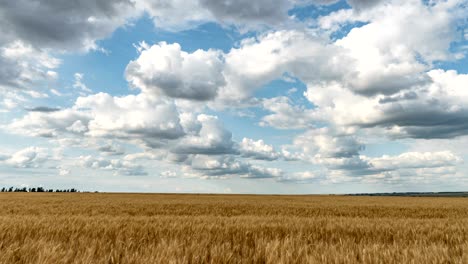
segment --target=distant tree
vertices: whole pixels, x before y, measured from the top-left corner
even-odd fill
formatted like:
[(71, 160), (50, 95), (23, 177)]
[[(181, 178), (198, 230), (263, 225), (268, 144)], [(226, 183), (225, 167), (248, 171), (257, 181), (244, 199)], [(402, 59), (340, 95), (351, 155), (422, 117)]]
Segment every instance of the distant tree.
[(12, 187), (6, 188), (8, 187), (2, 187), (0, 190), (0, 192), (57, 192), (64, 193), (62, 192), (73, 193), (80, 192), (80, 191), (74, 188), (68, 189), (47, 189), (43, 187), (28, 187), (30, 188), (24, 187)]

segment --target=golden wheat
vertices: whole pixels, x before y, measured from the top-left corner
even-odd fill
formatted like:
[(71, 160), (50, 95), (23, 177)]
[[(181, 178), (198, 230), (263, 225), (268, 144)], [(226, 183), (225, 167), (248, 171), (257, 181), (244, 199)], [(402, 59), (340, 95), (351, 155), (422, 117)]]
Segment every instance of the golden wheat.
[(362, 197), (332, 196), (260, 196), (238, 195), (167, 195), (145, 194), (27, 193), (0, 193), (0, 263), (468, 263), (468, 198)]

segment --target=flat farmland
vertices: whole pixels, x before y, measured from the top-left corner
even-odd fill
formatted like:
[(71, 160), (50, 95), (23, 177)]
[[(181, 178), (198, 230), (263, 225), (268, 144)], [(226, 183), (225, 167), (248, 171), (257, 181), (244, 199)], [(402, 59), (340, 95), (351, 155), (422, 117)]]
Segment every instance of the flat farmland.
[(408, 197), (299, 196), (210, 195), (74, 193), (0, 193), (0, 263), (468, 263), (468, 198)]

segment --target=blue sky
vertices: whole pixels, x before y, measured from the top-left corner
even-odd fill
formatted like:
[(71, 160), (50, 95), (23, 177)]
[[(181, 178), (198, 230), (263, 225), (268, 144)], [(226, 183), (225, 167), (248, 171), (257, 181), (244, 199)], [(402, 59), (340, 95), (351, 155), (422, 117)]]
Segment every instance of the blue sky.
[(428, 1), (413, 0), (345, 1), (322, 0), (234, 1), (123, 0), (110, 2), (97, 0), (80, 1), (64, 8), (62, 1), (20, 0), (13, 4), (0, 4), (0, 34), (0, 186), (44, 186), (48, 188), (74, 188), (93, 191), (157, 192), (262, 193), (339, 193), (409, 191), (448, 191), (467, 190), (467, 182), (468, 107), (468, 9), (466, 0)]

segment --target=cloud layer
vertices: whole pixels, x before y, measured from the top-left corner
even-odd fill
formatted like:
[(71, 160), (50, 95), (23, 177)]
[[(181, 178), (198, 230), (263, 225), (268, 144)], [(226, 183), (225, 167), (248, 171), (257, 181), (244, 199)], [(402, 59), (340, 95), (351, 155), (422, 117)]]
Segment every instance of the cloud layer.
[[(433, 1), (408, 0), (361, 1), (349, 0), (347, 7), (329, 12), (317, 6), (334, 4), (338, 1), (315, 1), (281, 0), (272, 5), (270, 1), (189, 1), (169, 0), (155, 1), (137, 0), (64, 2), (60, 1), (20, 0), (13, 3), (0, 3), (0, 53), (0, 110), (8, 115), (1, 125), (3, 132), (36, 139), (50, 148), (29, 147), (0, 154), (0, 165), (9, 168), (53, 168), (61, 176), (73, 174), (73, 168), (110, 172), (117, 176), (143, 176), (160, 175), (163, 179), (186, 178), (219, 179), (245, 178), (286, 183), (328, 184), (359, 182), (395, 184), (433, 179), (459, 178), (466, 152), (460, 148), (425, 151), (412, 150), (411, 146), (424, 142), (429, 145), (438, 140), (462, 140), (468, 136), (468, 76), (466, 67), (450, 67), (466, 60), (466, 31), (468, 12), (466, 0)], [(51, 86), (59, 83), (64, 54), (89, 54), (93, 52), (109, 52), (99, 47), (99, 41), (108, 38), (119, 28), (135, 30), (133, 23), (143, 17), (150, 18), (156, 28), (165, 34), (173, 34), (206, 23), (218, 23), (222, 30), (237, 31), (240, 39), (224, 50), (182, 46), (178, 41), (138, 42), (136, 55), (115, 75), (122, 76), (130, 88), (127, 94), (116, 94), (112, 91), (95, 93), (85, 84), (82, 70), (74, 73), (70, 86), (73, 90), (67, 98)], [(302, 20), (294, 13), (301, 8), (320, 11), (318, 16)], [(45, 97), (59, 98), (60, 104), (48, 105)], [(239, 110), (251, 114), (235, 118), (229, 115)], [(378, 151), (367, 149), (377, 142), (382, 146)], [(397, 151), (387, 154), (394, 144), (399, 146)], [(251, 123), (241, 128), (242, 122)]]

